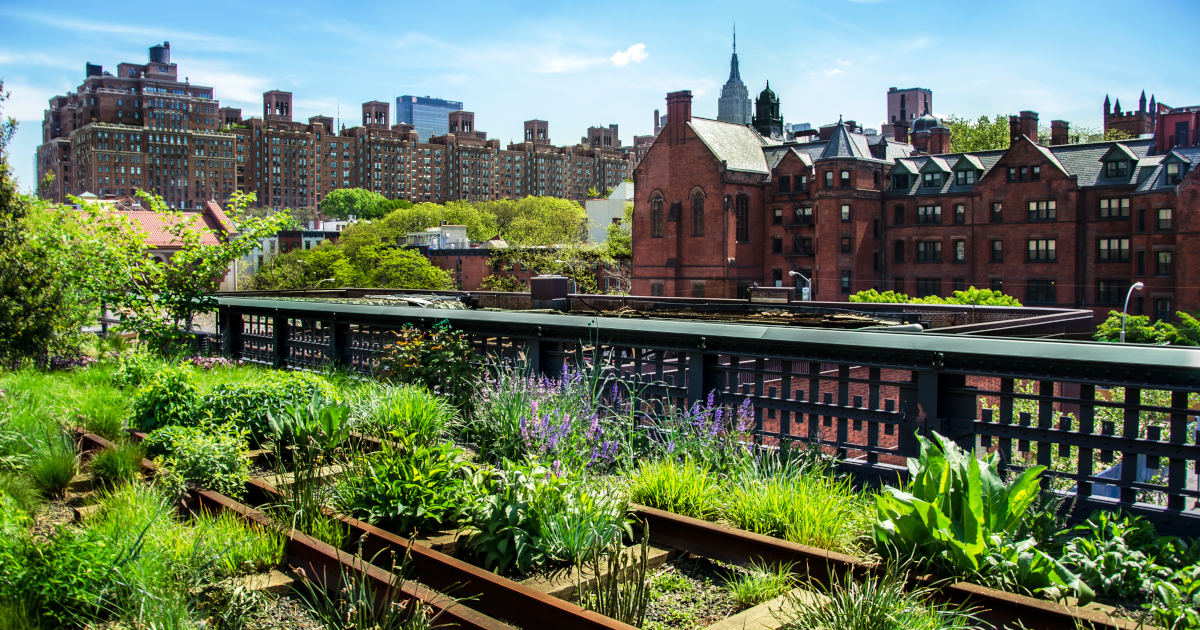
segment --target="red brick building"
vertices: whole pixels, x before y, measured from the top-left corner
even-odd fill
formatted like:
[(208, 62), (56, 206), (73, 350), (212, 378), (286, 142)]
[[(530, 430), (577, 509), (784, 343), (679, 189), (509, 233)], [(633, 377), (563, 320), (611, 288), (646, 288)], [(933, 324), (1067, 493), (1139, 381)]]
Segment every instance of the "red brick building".
[[(1001, 289), (1028, 304), (1093, 308), (1100, 314), (1119, 307), (1133, 281), (1146, 283), (1130, 309), (1163, 319), (1177, 310), (1200, 310), (1200, 178), (1191, 167), (1200, 157), (1193, 130), (1200, 108), (1165, 109), (1157, 115), (1158, 131), (1170, 127), (1173, 136), (1087, 144), (1045, 146), (1037, 145), (1037, 113), (1027, 111), (1010, 119), (1013, 141), (1010, 149), (969, 154), (927, 154), (916, 145), (864, 134), (840, 121), (824, 141), (783, 143), (763, 137), (751, 127), (692, 117), (690, 91), (668, 94), (668, 123), (635, 171), (633, 294), (741, 298), (752, 285), (804, 287), (810, 278), (813, 300), (838, 300), (863, 289), (893, 289), (916, 295), (945, 295), (970, 285)], [(944, 150), (950, 140), (936, 119), (913, 121), (912, 130), (921, 147)], [(1163, 122), (1176, 119), (1190, 126), (1186, 134)]]

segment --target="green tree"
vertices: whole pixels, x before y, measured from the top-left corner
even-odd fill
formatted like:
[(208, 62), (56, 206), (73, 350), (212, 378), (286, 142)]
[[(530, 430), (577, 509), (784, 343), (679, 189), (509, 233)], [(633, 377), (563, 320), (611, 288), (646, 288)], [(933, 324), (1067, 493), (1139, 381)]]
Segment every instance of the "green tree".
[[(1195, 315), (1180, 311), (1176, 312), (1177, 324), (1160, 320), (1151, 324), (1148, 315), (1129, 315), (1125, 317), (1125, 333), (1126, 343), (1192, 346), (1200, 346), (1200, 322)], [(1111, 310), (1106, 320), (1099, 324), (1093, 336), (1095, 340), (1109, 342), (1119, 342), (1122, 319), (1122, 313)]]
[(1009, 147), (1009, 126), (1007, 117), (998, 114), (991, 118), (983, 114), (973, 121), (953, 115), (946, 119), (945, 123), (951, 132), (949, 149), (951, 153), (963, 152), (976, 152), (992, 150), (1005, 149)]
[(606, 229), (606, 240), (604, 244), (610, 257), (618, 261), (632, 261), (632, 219), (634, 204), (627, 202), (625, 206), (623, 220), (616, 223), (610, 223)]
[(523, 292), (528, 290), (527, 284), (522, 280), (512, 275), (501, 273), (494, 273), (486, 276), (481, 280), (480, 286), (481, 290), (499, 292)]
[(920, 297), (911, 297), (906, 294), (889, 290), (882, 293), (873, 289), (858, 292), (849, 296), (848, 300), (852, 302), (949, 304), (968, 305), (1011, 306), (1021, 306), (1020, 302), (1014, 297), (989, 289), (981, 289), (971, 286), (966, 290), (954, 291), (951, 296), (945, 298), (935, 295)]
[(279, 290), (357, 286), (364, 286), (361, 271), (354, 267), (341, 248), (327, 240), (310, 249), (296, 249), (274, 257), (263, 265), (249, 281), (249, 288), (256, 290)]
[(368, 286), (408, 289), (422, 289), (445, 290), (454, 288), (454, 281), (448, 272), (431, 264), (428, 259), (415, 250), (395, 247), (371, 246), (361, 250), (356, 265), (363, 273)]
[(379, 204), (389, 201), (384, 196), (361, 188), (345, 188), (332, 190), (322, 199), (319, 206), (323, 214), (334, 218), (345, 219), (352, 215), (366, 219), (377, 218), (370, 215)]
[(848, 301), (852, 302), (867, 303), (906, 303), (910, 302), (912, 298), (906, 294), (889, 290), (882, 293), (874, 289), (869, 289), (852, 294), (848, 297)]
[(542, 196), (528, 196), (517, 201), (501, 200), (479, 204), (482, 208), (491, 212), (496, 217), (498, 234), (512, 245), (547, 246), (582, 242), (587, 223), (585, 211), (579, 203), (564, 199)]

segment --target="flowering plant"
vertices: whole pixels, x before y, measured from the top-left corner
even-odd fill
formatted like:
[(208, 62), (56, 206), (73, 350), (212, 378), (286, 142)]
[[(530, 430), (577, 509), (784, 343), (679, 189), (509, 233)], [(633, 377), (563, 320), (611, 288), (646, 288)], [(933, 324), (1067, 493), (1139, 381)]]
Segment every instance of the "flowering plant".
[(456, 405), (462, 407), (469, 404), (473, 385), (471, 358), (473, 351), (466, 333), (452, 329), (447, 321), (436, 323), (429, 331), (418, 329), (407, 323), (397, 334), (395, 341), (385, 346), (379, 359), (376, 371), (381, 378), (412, 384), (421, 385), (445, 395)]
[(712, 390), (703, 402), (695, 401), (690, 408), (686, 407), (670, 406), (655, 417), (653, 424), (645, 428), (652, 438), (645, 441), (645, 447), (648, 451), (661, 457), (688, 458), (704, 462), (715, 467), (722, 467), (742, 459), (752, 451), (752, 432), (755, 422), (755, 415), (750, 399), (744, 399), (734, 410), (718, 403), (716, 393)]

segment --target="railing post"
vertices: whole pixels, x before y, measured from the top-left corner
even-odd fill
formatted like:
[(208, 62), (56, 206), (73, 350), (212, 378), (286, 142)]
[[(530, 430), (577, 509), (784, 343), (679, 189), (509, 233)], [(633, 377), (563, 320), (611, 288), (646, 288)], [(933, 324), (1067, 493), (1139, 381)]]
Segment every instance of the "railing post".
[(347, 365), (348, 349), (348, 324), (335, 320), (327, 323), (330, 328), (328, 355), (330, 364), (334, 367), (340, 368)]
[(708, 393), (719, 388), (719, 374), (716, 370), (717, 362), (717, 355), (705, 352), (705, 341), (702, 337), (699, 342), (699, 348), (689, 353), (688, 357), (687, 378), (687, 395), (689, 402), (704, 400)]
[(975, 447), (974, 423), (977, 412), (977, 396), (967, 391), (965, 375), (941, 372), (941, 357), (936, 357), (932, 369), (919, 370), (915, 373), (917, 384), (916, 396), (922, 420), (919, 430), (923, 437), (930, 438), (933, 431), (947, 437), (969, 452), (974, 453)]
[(221, 337), (221, 352), (223, 356), (235, 361), (240, 359), (242, 335), (244, 326), (242, 314), (227, 307), (218, 311), (219, 319), (219, 330)]
[(285, 368), (287, 363), (288, 353), (287, 345), (289, 329), (288, 320), (288, 316), (277, 312), (273, 318), (272, 327), (274, 341), (273, 345), (272, 364), (274, 368)]
[(542, 338), (543, 332), (542, 327), (538, 326), (536, 330), (536, 336), (528, 340), (528, 358), (531, 374), (544, 376), (548, 378), (555, 379), (561, 376), (563, 365), (562, 346), (560, 342), (548, 341)]

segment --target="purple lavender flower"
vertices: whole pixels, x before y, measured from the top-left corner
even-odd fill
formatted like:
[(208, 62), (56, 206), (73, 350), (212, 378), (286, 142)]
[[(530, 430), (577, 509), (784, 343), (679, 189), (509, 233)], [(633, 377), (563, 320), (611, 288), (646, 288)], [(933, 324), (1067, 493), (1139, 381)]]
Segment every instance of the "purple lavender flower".
[(751, 428), (754, 418), (754, 414), (750, 399), (746, 398), (739, 407), (737, 413), (738, 417), (737, 430), (740, 432), (745, 432)]
[(554, 476), (559, 478), (563, 477), (562, 461), (555, 459), (551, 466), (551, 471)]

